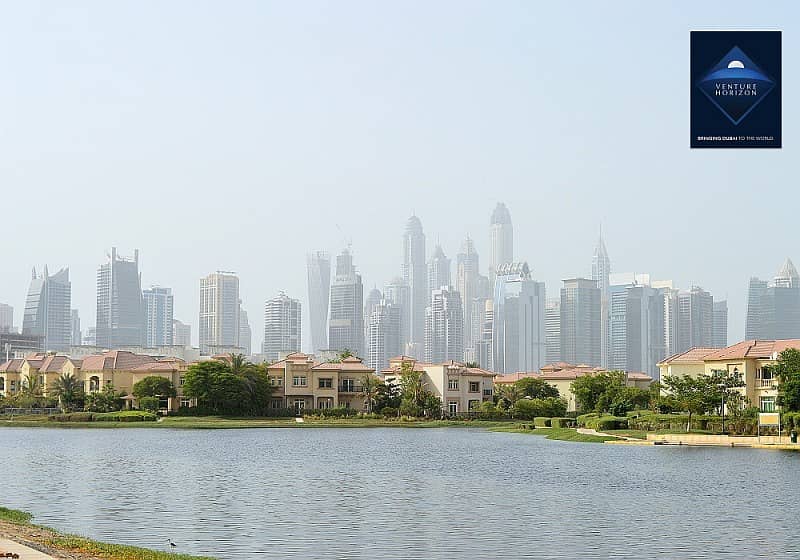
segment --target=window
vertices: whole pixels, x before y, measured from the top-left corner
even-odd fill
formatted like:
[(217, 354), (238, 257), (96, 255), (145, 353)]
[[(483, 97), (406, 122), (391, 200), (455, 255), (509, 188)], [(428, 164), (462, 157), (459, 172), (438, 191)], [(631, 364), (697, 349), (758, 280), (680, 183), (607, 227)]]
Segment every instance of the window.
[(319, 378), (319, 388), (324, 389), (328, 389), (332, 388), (332, 378)]
[(760, 397), (760, 408), (762, 412), (775, 412), (775, 397)]
[(5, 379), (4, 377), (0, 377), (0, 391), (4, 391), (5, 389)]
[(331, 409), (333, 406), (333, 399), (331, 398), (320, 398), (322, 399), (318, 399), (318, 408), (321, 409)]
[(459, 382), (458, 378), (448, 378), (448, 390), (458, 390), (459, 386)]
[(448, 412), (451, 414), (457, 414), (458, 412), (458, 402), (456, 401), (452, 401), (448, 402)]
[(341, 391), (344, 392), (355, 392), (355, 380), (351, 379), (344, 379), (341, 383)]
[(307, 380), (306, 376), (293, 376), (293, 386), (296, 387), (303, 387), (307, 386)]
[(89, 380), (89, 388), (90, 392), (98, 391), (100, 386), (100, 384), (99, 377), (95, 376), (91, 376)]
[(183, 387), (185, 382), (185, 378), (184, 376), (180, 376), (182, 377), (179, 377), (179, 386)]
[(190, 407), (191, 403), (191, 399), (184, 397), (182, 397), (180, 401), (180, 407), (182, 408), (186, 408)]
[(40, 373), (39, 378), (39, 384), (40, 386), (44, 386), (45, 382), (45, 378), (43, 374), (42, 376)]
[(283, 408), (284, 404), (283, 403), (283, 399), (272, 399), (270, 405), (271, 409), (278, 409)]
[(480, 392), (480, 382), (476, 382), (473, 381), (469, 382), (469, 392), (472, 393), (476, 393)]
[(483, 391), (483, 395), (486, 396), (492, 396), (492, 389), (490, 388), (485, 388)]
[(293, 402), (293, 406), (296, 412), (300, 413), (299, 412), (305, 409), (305, 399), (295, 399)]
[(762, 379), (767, 380), (771, 380), (773, 377), (772, 371), (770, 367), (768, 366), (763, 366), (763, 367), (758, 370), (757, 369), (758, 376)]
[(283, 381), (282, 377), (270, 377), (270, 385), (278, 387), (282, 386), (283, 382)]

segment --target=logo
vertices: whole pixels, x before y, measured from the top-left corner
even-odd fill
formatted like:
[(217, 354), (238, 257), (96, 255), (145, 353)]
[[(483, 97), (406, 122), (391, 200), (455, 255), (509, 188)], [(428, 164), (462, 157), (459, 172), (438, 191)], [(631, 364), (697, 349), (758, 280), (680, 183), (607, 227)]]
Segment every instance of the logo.
[(760, 69), (739, 47), (735, 45), (696, 85), (721, 112), (735, 125), (739, 125), (772, 90), (776, 83)]
[(691, 52), (690, 99), (690, 144), (692, 148), (780, 148), (782, 144), (781, 127), (782, 98), (781, 87), (781, 31), (692, 31), (690, 35)]

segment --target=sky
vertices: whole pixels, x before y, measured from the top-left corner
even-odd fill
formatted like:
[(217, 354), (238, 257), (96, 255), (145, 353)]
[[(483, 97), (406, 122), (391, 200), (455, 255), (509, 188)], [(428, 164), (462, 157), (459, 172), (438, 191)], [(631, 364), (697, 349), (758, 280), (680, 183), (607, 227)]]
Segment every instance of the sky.
[[(526, 261), (554, 298), (564, 278), (590, 274), (592, 253), (601, 224), (614, 272), (639, 271), (686, 288), (696, 283), (730, 304), (729, 342), (743, 338), (748, 277), (771, 278), (787, 256), (800, 263), (796, 225), (798, 203), (797, 100), (800, 11), (790, 2), (724, 2), (342, 1), (120, 1), (30, 2), (0, 3), (0, 203), (4, 235), (0, 301), (13, 305), (19, 326), (32, 266), (70, 267), (73, 301), (85, 327), (95, 324), (95, 272), (113, 245), (125, 256), (139, 248), (143, 287), (155, 284), (174, 288), (176, 318), (191, 324), (196, 342), (200, 277), (217, 270), (237, 271), (257, 350), (263, 338), (263, 302), (283, 291), (304, 303), (304, 347), (309, 343), (305, 254), (313, 250), (340, 251), (349, 241), (367, 292), (399, 274), (404, 224), (412, 212), (421, 218), (430, 253), (438, 241), (453, 260), (466, 234), (474, 238), (484, 269), (488, 266), (489, 217), (498, 200), (509, 206), (515, 230), (515, 259)], [(779, 150), (689, 150), (689, 31), (696, 29), (783, 29), (783, 148)]]

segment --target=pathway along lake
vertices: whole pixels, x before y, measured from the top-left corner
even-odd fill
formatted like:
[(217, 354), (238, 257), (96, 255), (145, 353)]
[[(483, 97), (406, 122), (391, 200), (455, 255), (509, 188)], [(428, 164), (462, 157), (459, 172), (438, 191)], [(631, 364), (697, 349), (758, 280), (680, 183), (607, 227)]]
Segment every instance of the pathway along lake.
[(656, 556), (694, 558), (786, 557), (799, 553), (800, 454), (745, 449), (617, 446), (550, 441), (538, 436), (496, 433), (473, 429), (311, 429), (189, 430), (143, 429), (42, 429), (0, 428), (3, 469), (0, 505), (31, 511), (38, 523), (102, 540), (165, 550), (168, 538), (178, 543), (177, 551), (229, 559), (276, 558), (452, 559), (457, 558), (646, 558)]

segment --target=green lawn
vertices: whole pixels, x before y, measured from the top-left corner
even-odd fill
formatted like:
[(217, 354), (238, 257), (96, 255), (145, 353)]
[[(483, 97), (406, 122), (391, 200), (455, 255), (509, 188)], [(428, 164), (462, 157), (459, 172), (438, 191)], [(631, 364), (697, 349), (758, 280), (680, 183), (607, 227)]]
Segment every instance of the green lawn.
[(606, 436), (590, 435), (578, 433), (576, 429), (570, 428), (541, 428), (531, 429), (519, 425), (515, 426), (508, 426), (504, 427), (490, 428), (491, 431), (526, 434), (545, 436), (547, 439), (563, 441), (568, 441), (588, 443), (601, 443), (606, 441), (620, 439), (612, 436)]

